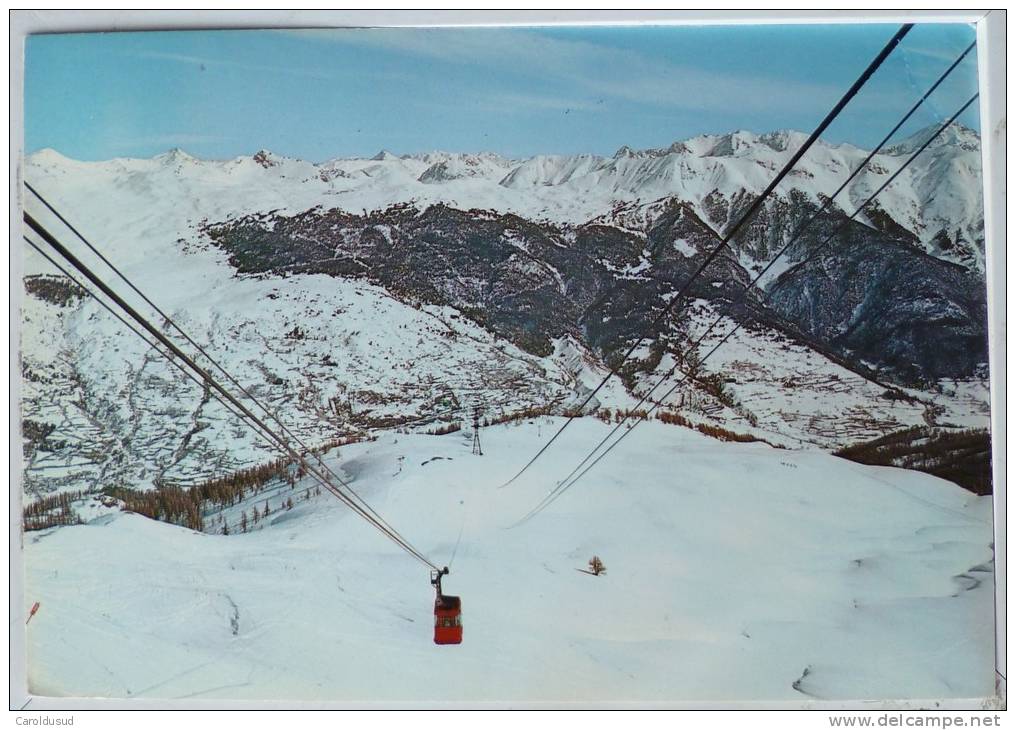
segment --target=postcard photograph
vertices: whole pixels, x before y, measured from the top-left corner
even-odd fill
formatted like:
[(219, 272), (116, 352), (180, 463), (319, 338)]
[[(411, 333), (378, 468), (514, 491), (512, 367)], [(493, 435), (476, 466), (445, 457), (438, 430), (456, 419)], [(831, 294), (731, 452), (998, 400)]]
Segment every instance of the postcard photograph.
[(40, 697), (301, 702), (568, 704), (961, 700), (995, 694), (995, 572), (986, 241), (977, 33), (968, 23), (869, 23), (196, 30), (30, 34), (25, 43), (20, 259), (17, 413), (27, 691)]

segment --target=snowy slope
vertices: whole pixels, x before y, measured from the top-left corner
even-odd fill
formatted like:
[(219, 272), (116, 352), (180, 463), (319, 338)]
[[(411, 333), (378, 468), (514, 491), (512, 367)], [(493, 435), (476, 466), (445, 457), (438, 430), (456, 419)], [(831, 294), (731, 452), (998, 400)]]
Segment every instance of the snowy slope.
[[(835, 450), (840, 443), (855, 443), (913, 425), (947, 424), (967, 428), (986, 428), (990, 414), (985, 380), (941, 381), (938, 390), (903, 390), (909, 398), (889, 398), (886, 387), (846, 368), (818, 352), (775, 331), (755, 331), (742, 327), (711, 355), (704, 368), (706, 373), (718, 373), (726, 376), (725, 388), (738, 407), (727, 406), (686, 379), (662, 404), (675, 407), (698, 423), (718, 422), (735, 431), (792, 448), (817, 448)], [(711, 351), (737, 324), (724, 316), (712, 329), (719, 313), (708, 302), (697, 301), (688, 319), (695, 340), (703, 336), (697, 351), (702, 357)], [(667, 355), (651, 373), (640, 376), (636, 396), (645, 395), (675, 363)], [(660, 400), (680, 377), (670, 379), (650, 396), (649, 403)]]
[[(168, 277), (139, 268), (137, 282), (260, 400), (284, 416), (285, 424), (310, 446), (390, 420), (389, 427), (408, 420), (420, 428), (457, 421), (479, 404), (490, 418), (534, 406), (568, 402), (580, 373), (587, 384), (604, 376), (603, 370), (592, 370), (562, 342), (557, 354), (538, 359), (499, 339), (449, 308), (405, 306), (376, 286), (319, 275), (301, 278), (296, 288), (275, 280), (228, 280), (226, 271), (219, 274), (230, 286), (202, 285), (199, 257), (183, 257)], [(274, 458), (277, 454), (198, 385), (187, 378), (90, 299), (65, 309), (33, 298), (26, 301), (21, 358), (31, 372), (45, 375), (24, 379), (23, 418), (57, 426), (57, 437), (76, 437), (62, 449), (30, 452), (26, 486), (31, 492), (59, 487), (94, 489), (117, 483), (143, 488), (161, 482), (186, 483)], [(618, 384), (604, 395), (626, 401)]]
[[(431, 644), (431, 591), (424, 569), (326, 495), (275, 515), (271, 524), (251, 534), (205, 535), (99, 507), (88, 524), (25, 535), (26, 602), (42, 604), (27, 630), (30, 691), (59, 696), (427, 701), (787, 700), (987, 696), (992, 690), (991, 502), (924, 474), (862, 466), (823, 454), (719, 443), (682, 428), (657, 423), (645, 426), (584, 480), (535, 519), (508, 530), (607, 428), (593, 419), (578, 420), (540, 466), (507, 489), (496, 488), (540, 445), (560, 418), (484, 429), (485, 457), (472, 457), (460, 436), (389, 435), (374, 443), (344, 447), (340, 463), (357, 490), (435, 562), (452, 562), (445, 590), (463, 596), (464, 644), (442, 648)], [(596, 553), (608, 570), (598, 579), (578, 571)]]
[[(403, 422), (422, 430), (468, 418), (475, 404), (491, 419), (533, 407), (574, 405), (606, 372), (582, 347), (563, 339), (549, 358), (529, 355), (445, 307), (410, 307), (370, 284), (318, 275), (278, 279), (226, 279), (228, 272), (218, 274), (228, 286), (211, 284), (196, 307), (184, 275), (171, 287), (138, 268), (139, 282), (193, 335), (260, 400), (283, 414), (286, 424), (310, 446), (376, 426), (396, 427)], [(143, 488), (161, 482), (186, 484), (274, 458), (278, 453), (88, 298), (65, 308), (29, 296), (23, 313), (22, 356), (24, 368), (22, 415), (28, 422), (56, 426), (51, 440), (27, 452), (26, 489), (31, 498), (58, 489), (94, 489), (116, 484)], [(695, 422), (711, 423), (792, 448), (833, 449), (908, 426), (935, 423), (980, 427), (988, 418), (986, 385), (980, 381), (945, 382), (943, 392), (910, 392), (915, 400), (885, 399), (885, 389), (802, 345), (772, 332), (741, 330), (708, 361), (704, 372), (727, 376), (727, 391), (743, 406), (732, 409), (688, 383), (667, 400)], [(594, 405), (610, 409), (629, 409), (674, 362), (667, 355), (631, 396), (615, 378), (598, 394)], [(717, 317), (713, 307), (700, 301), (688, 319), (695, 338)], [(726, 319), (698, 347), (703, 355), (734, 326)], [(201, 262), (197, 255), (181, 258), (181, 263)]]

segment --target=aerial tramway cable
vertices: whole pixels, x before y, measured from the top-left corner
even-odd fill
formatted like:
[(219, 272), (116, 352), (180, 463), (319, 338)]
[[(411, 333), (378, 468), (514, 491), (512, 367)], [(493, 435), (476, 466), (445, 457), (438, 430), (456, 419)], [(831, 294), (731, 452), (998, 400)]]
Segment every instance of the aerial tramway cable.
[(865, 84), (912, 28), (914, 24), (904, 24), (889, 41), (780, 171), (735, 223), (650, 324), (648, 333), (641, 336), (624, 354), (620, 360), (585, 398), (556, 432), (519, 471), (500, 487), (505, 487), (511, 484), (530, 468), (560, 436), (575, 418), (579, 417), (586, 406), (613, 376), (617, 374), (623, 365), (679, 303), (695, 281), (758, 210), (765, 200)]
[[(79, 288), (104, 308), (127, 328), (141, 339), (153, 350), (164, 358), (190, 380), (204, 389), (207, 385), (189, 370), (170, 356), (157, 345), (146, 337), (143, 332), (117, 312), (110, 305), (77, 279), (63, 266), (48, 254), (36, 243), (26, 236), (22, 236), (24, 240), (38, 253)], [(233, 416), (241, 421), (247, 420), (242, 413), (237, 412), (233, 407), (216, 392), (209, 388), (210, 394)], [(256, 435), (265, 440), (265, 435), (258, 430)], [(273, 448), (269, 438), (265, 445), (269, 448)]]
[[(689, 377), (685, 374), (644, 414), (638, 416), (637, 420), (629, 427), (582, 471), (569, 482), (567, 477), (563, 480), (528, 513), (511, 527), (517, 526), (526, 522), (551, 504), (576, 483), (639, 425), (643, 422)], [(859, 213), (865, 208), (883, 191), (947, 128), (979, 97), (975, 93), (966, 103), (945, 122), (863, 203), (842, 223), (831, 233), (804, 259), (795, 266), (798, 270), (820, 253), (833, 238), (848, 226)], [(738, 323), (700, 360), (700, 364), (709, 358), (741, 328), (742, 324)], [(595, 454), (609, 438), (621, 428), (628, 419), (626, 416), (592, 451), (569, 476), (573, 474)], [(654, 385), (649, 394), (655, 391), (674, 372), (673, 368)], [(762, 295), (763, 302), (767, 295)], [(639, 402), (644, 402), (648, 395)]]
[[(975, 46), (975, 41), (965, 49), (857, 166), (836, 190), (826, 198), (822, 206), (803, 223), (769, 262), (744, 288), (736, 298), (730, 302), (730, 309), (741, 303), (754, 287), (787, 251), (799, 240), (802, 235), (834, 202), (838, 196), (871, 161), (963, 60)], [(675, 363), (636, 404), (631, 410), (636, 412), (666, 380), (672, 377), (689, 353), (695, 352), (704, 339), (725, 319), (725, 315), (721, 314), (694, 341), (675, 357)], [(574, 469), (558, 482), (558, 486), (565, 483), (581, 469), (618, 430), (625, 426), (631, 416), (629, 415), (623, 418), (587, 455)], [(681, 382), (695, 377), (687, 372)]]
[[(370, 513), (395, 534), (401, 536), (396, 529), (388, 523), (333, 469), (323, 460), (322, 456), (309, 447), (305, 442), (284, 423), (279, 415), (263, 403), (246, 388), (213, 357), (210, 353), (184, 330), (178, 323), (139, 288), (72, 223), (32, 185), (26, 181), (26, 188), (69, 230), (96, 256), (123, 281), (170, 326), (174, 329), (265, 414), (278, 424), (283, 433), (299, 444), (306, 454), (311, 454), (320, 467), (326, 471), (329, 476), (340, 484)], [(395, 425), (400, 427), (449, 415), (466, 410), (465, 405), (402, 422)], [(512, 402), (508, 400), (485, 404), (489, 406), (504, 406)]]
[(296, 434), (286, 426), (279, 416), (262, 403), (218, 362), (167, 314), (147, 296), (103, 254), (39, 192), (30, 184), (26, 182), (26, 187), (79, 239), (105, 264), (187, 341), (194, 347), (235, 386), (263, 412), (278, 424), (284, 434), (288, 436), (302, 448), (305, 454), (312, 454), (319, 465), (333, 479), (343, 486), (358, 503), (395, 535), (403, 537), (389, 524), (344, 480), (330, 467), (324, 462), (323, 458), (312, 449)]
[(146, 337), (144, 333), (119, 313), (87, 286), (83, 284), (63, 266), (49, 255), (36, 243), (26, 236), (23, 236), (24, 240), (53, 266), (78, 287), (99, 304), (156, 352), (184, 374), (189, 379), (202, 388), (208, 388), (209, 395), (214, 398), (233, 416), (239, 420), (248, 424), (259, 438), (263, 439), (267, 448), (278, 448), (285, 457), (290, 458), (290, 451), (276, 443), (273, 445), (271, 436), (264, 433), (261, 427), (236, 409), (205, 381), (200, 378)]
[(224, 388), (221, 384), (110, 288), (107, 284), (78, 259), (26, 211), (24, 217), (25, 223), (41, 238), (63, 258), (168, 350), (170, 358), (177, 357), (227, 400), (287, 452), (291, 458), (302, 466), (304, 470), (341, 501), (412, 556), (435, 571), (437, 566), (381, 520), (338, 487), (329, 482), (304, 456), (291, 447), (287, 441), (279, 435)]

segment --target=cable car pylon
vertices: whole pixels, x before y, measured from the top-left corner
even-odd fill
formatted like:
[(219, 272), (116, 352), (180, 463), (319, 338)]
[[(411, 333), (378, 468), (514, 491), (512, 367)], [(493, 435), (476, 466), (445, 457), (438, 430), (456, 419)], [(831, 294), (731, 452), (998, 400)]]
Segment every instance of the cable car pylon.
[(472, 453), (474, 455), (483, 455), (479, 437), (480, 407), (476, 406), (473, 410), (473, 430)]

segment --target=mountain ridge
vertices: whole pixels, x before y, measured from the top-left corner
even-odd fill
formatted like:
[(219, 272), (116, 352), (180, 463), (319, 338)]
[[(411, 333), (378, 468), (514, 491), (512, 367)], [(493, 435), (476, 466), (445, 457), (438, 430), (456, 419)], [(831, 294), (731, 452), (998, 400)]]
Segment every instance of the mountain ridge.
[[(761, 142), (777, 151), (787, 150), (791, 139), (801, 144), (809, 136), (806, 132), (791, 128), (779, 128), (763, 132), (741, 129), (728, 132), (705, 133), (674, 140), (668, 147), (651, 147), (639, 148), (624, 144), (613, 153), (578, 152), (573, 154), (541, 152), (530, 155), (507, 155), (489, 150), (465, 150), (433, 149), (429, 151), (397, 154), (388, 149), (382, 149), (370, 156), (343, 156), (329, 157), (316, 162), (273, 151), (263, 147), (251, 154), (226, 157), (202, 157), (189, 152), (182, 146), (175, 146), (149, 157), (117, 157), (100, 160), (81, 160), (64, 154), (52, 147), (44, 147), (26, 154), (26, 160), (35, 161), (37, 156), (57, 156), (62, 159), (80, 163), (155, 159), (174, 152), (200, 162), (225, 162), (264, 154), (284, 159), (304, 161), (316, 166), (326, 165), (333, 162), (355, 161), (416, 160), (432, 163), (455, 157), (470, 157), (502, 160), (506, 163), (515, 163), (542, 156), (590, 156), (605, 159), (630, 154), (636, 156), (652, 155), (659, 156), (671, 153), (691, 153), (697, 149), (713, 150), (719, 143), (729, 144), (732, 139), (748, 142)], [(945, 139), (933, 143), (936, 147), (945, 144), (979, 146), (980, 136), (977, 131), (955, 121), (943, 134)], [(912, 151), (939, 128), (940, 124), (928, 124), (900, 140), (885, 147), (886, 151)], [(832, 143), (820, 138), (816, 143), (831, 148), (845, 148), (867, 152), (872, 149), (849, 142)]]
[[(740, 131), (715, 135), (701, 135), (672, 143), (669, 147), (638, 150), (625, 146), (609, 157), (594, 154), (542, 155), (513, 159), (493, 153), (431, 152), (399, 156), (384, 150), (370, 158), (337, 158), (315, 163), (263, 151), (226, 160), (200, 160), (178, 149), (149, 159), (122, 158), (101, 162), (76, 162), (51, 150), (41, 150), (26, 158), (29, 168), (121, 169), (126, 172), (151, 174), (154, 168), (167, 167), (223, 178), (218, 185), (231, 185), (250, 170), (269, 176), (257, 182), (264, 187), (296, 182), (319, 186), (311, 191), (319, 203), (324, 195), (331, 206), (353, 211), (380, 210), (397, 203), (429, 204), (440, 203), (463, 208), (484, 208), (551, 222), (581, 224), (625, 208), (625, 218), (611, 221), (629, 227), (641, 214), (639, 208), (670, 197), (693, 204), (701, 217), (721, 229), (731, 221), (730, 211), (737, 196), (760, 194), (806, 134), (792, 129), (759, 133)], [(981, 208), (979, 143), (976, 131), (953, 125), (879, 198), (882, 212), (902, 228), (913, 233), (928, 253), (980, 273), (984, 270), (983, 214)], [(784, 204), (796, 194), (820, 204), (863, 159), (867, 152), (848, 143), (832, 144), (819, 140), (776, 190), (766, 209)], [(925, 127), (876, 155), (836, 203), (849, 211), (899, 168), (911, 153), (937, 126)], [(877, 228), (879, 223), (863, 212), (858, 219)]]

